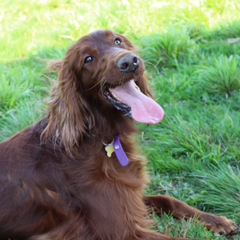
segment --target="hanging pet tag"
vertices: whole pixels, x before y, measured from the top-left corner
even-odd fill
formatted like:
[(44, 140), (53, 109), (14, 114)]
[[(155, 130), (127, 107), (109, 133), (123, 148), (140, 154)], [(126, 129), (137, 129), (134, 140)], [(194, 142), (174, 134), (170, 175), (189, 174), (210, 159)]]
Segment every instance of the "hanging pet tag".
[(120, 142), (120, 134), (118, 134), (117, 138), (112, 142), (109, 144), (108, 145), (103, 142), (103, 143), (106, 147), (105, 148), (106, 153), (107, 151), (107, 156), (110, 157), (111, 157), (112, 153), (115, 152), (118, 159), (121, 165), (124, 166), (128, 165), (129, 161), (129, 160), (124, 151)]
[(110, 157), (111, 157), (111, 156), (114, 151), (113, 142), (111, 143), (105, 147), (105, 151), (107, 152), (107, 156)]

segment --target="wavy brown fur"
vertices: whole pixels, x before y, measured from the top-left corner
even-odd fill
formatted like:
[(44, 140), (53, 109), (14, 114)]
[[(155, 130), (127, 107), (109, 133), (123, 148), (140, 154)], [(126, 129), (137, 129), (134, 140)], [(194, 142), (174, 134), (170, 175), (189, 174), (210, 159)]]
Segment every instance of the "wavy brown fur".
[[(0, 240), (12, 238), (35, 240), (136, 240), (178, 239), (165, 236), (149, 230), (149, 219), (146, 205), (150, 206), (160, 215), (161, 211), (172, 212), (174, 216), (180, 218), (184, 215), (186, 219), (197, 214), (201, 220), (205, 221), (208, 228), (213, 228), (215, 232), (230, 232), (234, 230), (234, 223), (226, 218), (203, 213), (182, 202), (168, 196), (144, 196), (144, 187), (147, 181), (145, 169), (145, 158), (139, 154), (135, 147), (132, 135), (136, 130), (135, 124), (131, 118), (125, 116), (103, 97), (104, 86), (113, 87), (133, 79), (144, 94), (151, 96), (144, 73), (144, 67), (141, 58), (139, 68), (133, 73), (122, 73), (116, 66), (118, 59), (127, 54), (136, 52), (131, 42), (125, 37), (107, 30), (100, 30), (83, 37), (69, 48), (62, 60), (52, 61), (50, 65), (56, 70), (58, 79), (53, 87), (49, 105), (49, 115), (38, 122), (18, 133), (6, 141), (0, 144)], [(115, 154), (109, 159), (105, 153), (103, 142), (110, 143), (116, 136), (120, 133), (122, 146), (130, 161), (126, 167), (121, 166)], [(83, 61), (89, 55), (94, 56), (94, 60), (88, 64)], [(122, 40), (122, 45), (117, 46), (113, 43), (115, 38)]]

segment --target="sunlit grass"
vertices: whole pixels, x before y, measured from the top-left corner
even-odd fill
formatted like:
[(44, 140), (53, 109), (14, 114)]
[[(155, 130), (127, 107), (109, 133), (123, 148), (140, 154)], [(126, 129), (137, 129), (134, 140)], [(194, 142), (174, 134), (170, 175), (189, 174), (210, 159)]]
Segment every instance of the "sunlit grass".
[(229, 58), (225, 56), (221, 56), (214, 60), (214, 61), (212, 66), (203, 66), (203, 68), (198, 70), (199, 76), (199, 80), (202, 81), (201, 83), (204, 88), (206, 88), (206, 91), (210, 93), (214, 93), (227, 94), (229, 97), (233, 91), (238, 91), (240, 88), (240, 57), (238, 56), (233, 56), (233, 55), (229, 57)]
[(150, 62), (160, 69), (160, 70), (164, 67), (171, 67), (176, 66), (180, 63), (183, 63), (184, 60), (188, 60), (188, 56), (194, 56), (194, 51), (195, 53), (197, 47), (194, 41), (190, 37), (189, 33), (185, 26), (175, 26), (169, 27), (165, 30), (160, 33), (156, 34), (156, 33), (150, 36), (143, 37), (141, 40), (141, 44), (143, 47), (143, 57), (146, 61)]
[[(64, 47), (88, 32), (101, 28), (110, 28), (121, 33), (125, 33), (132, 39), (151, 34), (161, 33), (169, 23), (180, 23), (181, 24), (191, 22), (203, 25), (209, 29), (216, 27), (223, 23), (238, 20), (240, 6), (236, 0), (222, 0), (217, 2), (210, 0), (197, 1), (183, 0), (159, 1), (155, 0), (149, 1), (142, 0), (136, 1), (120, 0), (122, 1), (111, 1), (105, 0), (97, 2), (91, 1), (45, 0), (36, 1), (22, 0), (6, 0), (0, 2), (0, 21), (1, 25), (0, 56), (1, 61), (6, 61), (26, 57), (31, 53), (35, 53), (42, 47), (60, 46)], [(231, 31), (228, 27), (224, 33)], [(233, 37), (228, 34), (224, 35), (227, 37)], [(238, 29), (233, 31), (237, 33)]]

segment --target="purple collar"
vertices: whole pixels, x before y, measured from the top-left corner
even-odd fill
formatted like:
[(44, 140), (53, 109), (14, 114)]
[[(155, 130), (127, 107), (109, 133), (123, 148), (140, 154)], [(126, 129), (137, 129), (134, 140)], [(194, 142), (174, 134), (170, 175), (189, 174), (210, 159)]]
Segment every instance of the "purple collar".
[(129, 162), (129, 160), (124, 151), (120, 142), (120, 134), (118, 134), (117, 138), (114, 140), (113, 145), (116, 155), (119, 161), (122, 166), (127, 166)]
[(103, 143), (106, 147), (105, 148), (106, 153), (107, 151), (107, 156), (110, 157), (111, 157), (112, 153), (115, 152), (117, 157), (119, 161), (122, 166), (127, 166), (129, 162), (129, 160), (124, 151), (120, 142), (120, 135), (119, 133), (117, 137), (114, 141), (109, 144), (108, 145), (103, 142)]

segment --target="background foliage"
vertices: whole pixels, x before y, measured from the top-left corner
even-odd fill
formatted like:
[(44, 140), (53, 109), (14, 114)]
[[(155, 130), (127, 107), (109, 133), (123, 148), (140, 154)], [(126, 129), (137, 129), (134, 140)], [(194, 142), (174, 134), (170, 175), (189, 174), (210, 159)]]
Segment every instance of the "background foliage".
[[(44, 100), (49, 94), (50, 85), (48, 80), (49, 74), (45, 70), (46, 59), (55, 59), (63, 56), (68, 46), (83, 35), (97, 29), (108, 28), (128, 36), (136, 45), (145, 62), (147, 72), (150, 77), (157, 101), (162, 105), (166, 113), (163, 121), (156, 125), (139, 124), (140, 130), (138, 137), (140, 146), (148, 157), (151, 180), (147, 192), (153, 194), (168, 194), (210, 213), (225, 215), (240, 223), (240, 173), (239, 169), (240, 155), (240, 19), (240, 0), (171, 0), (167, 1), (125, 0), (114, 1), (60, 0), (6, 0), (0, 2), (0, 142), (18, 131), (29, 125), (44, 115)], [(155, 217), (157, 222), (156, 228), (161, 232), (174, 236), (216, 239), (227, 239), (207, 231), (193, 219), (189, 222), (175, 220), (171, 217), (165, 215), (161, 218)], [(240, 239), (237, 234), (233, 239)]]

